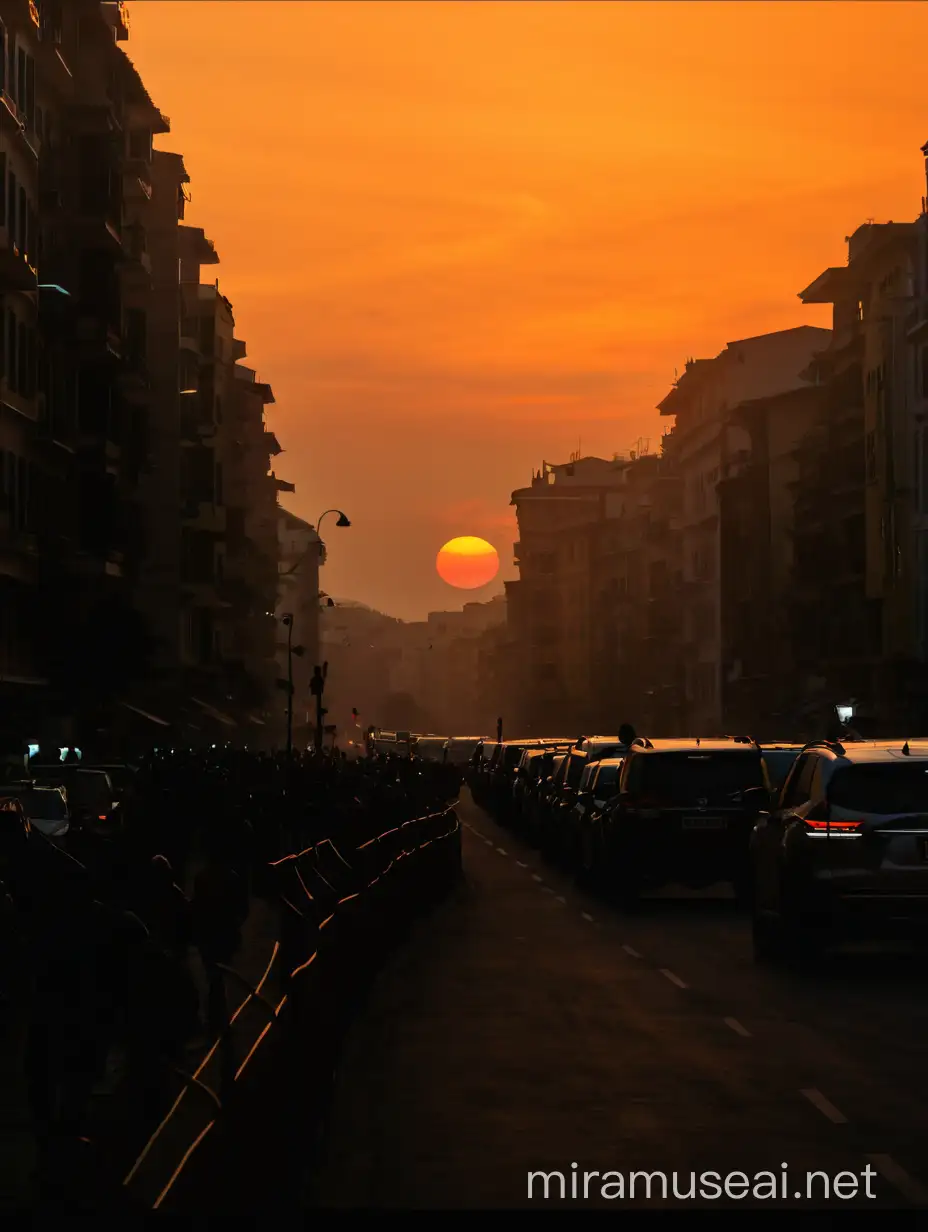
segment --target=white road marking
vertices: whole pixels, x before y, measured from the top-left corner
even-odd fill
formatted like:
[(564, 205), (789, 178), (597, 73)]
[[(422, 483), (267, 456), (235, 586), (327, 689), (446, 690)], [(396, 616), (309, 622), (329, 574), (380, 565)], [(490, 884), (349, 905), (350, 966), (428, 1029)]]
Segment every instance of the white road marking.
[(497, 849), (498, 853), (502, 855), (503, 856), (507, 856), (508, 853), (503, 848), (498, 846)]
[(541, 884), (543, 879), (540, 875), (533, 873), (531, 878), (538, 883)]
[(582, 912), (581, 915), (583, 919), (590, 923), (594, 923), (595, 921), (593, 916), (586, 912)]
[(880, 1154), (871, 1154), (866, 1156), (880, 1175), (891, 1184), (909, 1201), (915, 1205), (923, 1206), (928, 1204), (928, 1190), (918, 1181), (907, 1173), (890, 1155)]
[(492, 839), (485, 839), (485, 844), (492, 847), (494, 845)]
[(672, 983), (676, 986), (682, 989), (687, 989), (688, 985), (671, 971), (667, 969), (659, 969), (661, 974)]
[(517, 864), (520, 868), (527, 869), (529, 866), (524, 862), (520, 861), (516, 860)]
[(469, 822), (464, 824), (468, 824), (468, 828), (470, 828), (473, 834), (477, 837), (483, 839), (485, 836), (473, 826), (469, 825)]
[(741, 1036), (747, 1038), (751, 1037), (751, 1032), (746, 1029), (737, 1019), (731, 1017), (727, 1017), (722, 1020), (732, 1031)]
[(549, 894), (554, 895), (555, 891), (552, 888), (545, 885), (540, 886), (544, 892)]
[(566, 904), (566, 898), (562, 896), (557, 896), (557, 901), (562, 904)]
[(827, 1118), (834, 1124), (847, 1124), (847, 1119), (817, 1088), (801, 1089), (801, 1094)]
[(637, 959), (641, 959), (643, 956), (632, 947), (628, 945), (623, 944), (622, 949), (630, 956)]

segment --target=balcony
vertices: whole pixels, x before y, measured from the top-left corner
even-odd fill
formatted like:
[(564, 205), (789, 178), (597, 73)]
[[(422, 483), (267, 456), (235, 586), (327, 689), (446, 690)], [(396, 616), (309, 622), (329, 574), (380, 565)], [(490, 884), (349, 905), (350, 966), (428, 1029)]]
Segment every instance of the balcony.
[(218, 536), (224, 535), (226, 530), (226, 510), (224, 506), (214, 504), (206, 501), (188, 500), (182, 506), (181, 513), (183, 522), (192, 529)]
[(78, 316), (75, 328), (75, 340), (87, 357), (101, 357), (119, 361), (122, 357), (122, 340), (120, 331), (115, 321), (106, 319), (111, 313), (101, 311), (100, 315), (85, 312)]
[(178, 344), (180, 351), (193, 356), (197, 359), (201, 359), (202, 355), (196, 320), (181, 320), (179, 328), (179, 335)]
[(102, 0), (100, 7), (101, 15), (108, 27), (113, 31), (116, 41), (126, 41), (129, 37), (130, 26), (128, 8), (125, 0)]
[(149, 172), (148, 176), (135, 173), (126, 174), (124, 181), (124, 199), (127, 204), (144, 205), (151, 201), (153, 193)]
[(36, 535), (22, 530), (11, 530), (9, 513), (2, 511), (0, 515), (0, 577), (27, 582), (35, 580), (39, 553), (38, 539)]
[(30, 263), (30, 257), (15, 244), (9, 228), (0, 226), (0, 288), (4, 291), (17, 291), (32, 292), (38, 288), (36, 267)]
[(123, 248), (125, 257), (122, 268), (129, 283), (138, 289), (148, 290), (151, 284), (152, 268), (150, 255), (147, 250), (147, 236), (144, 228), (137, 223), (125, 228)]

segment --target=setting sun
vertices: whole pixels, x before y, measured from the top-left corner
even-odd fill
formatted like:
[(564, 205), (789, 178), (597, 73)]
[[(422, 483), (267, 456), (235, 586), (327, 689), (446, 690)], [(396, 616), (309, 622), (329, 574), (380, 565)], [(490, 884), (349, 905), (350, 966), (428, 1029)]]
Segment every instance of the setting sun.
[(496, 577), (499, 569), (499, 557), (495, 548), (484, 539), (472, 536), (462, 536), (451, 540), (444, 545), (437, 554), (436, 567), (439, 576), (451, 586), (462, 589), (474, 589), (487, 585)]

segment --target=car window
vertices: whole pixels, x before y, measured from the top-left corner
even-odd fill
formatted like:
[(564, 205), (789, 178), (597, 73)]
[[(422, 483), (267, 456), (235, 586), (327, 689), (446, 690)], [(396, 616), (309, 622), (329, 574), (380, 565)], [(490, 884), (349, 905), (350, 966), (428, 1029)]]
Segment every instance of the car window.
[(621, 767), (621, 763), (609, 763), (605, 764), (600, 764), (597, 769), (594, 789), (597, 793), (600, 789), (616, 785)]
[(61, 794), (53, 790), (28, 790), (19, 794), (19, 799), (28, 817), (44, 820), (65, 820), (67, 816), (67, 807)]
[(803, 785), (811, 783), (811, 774), (809, 766), (812, 759), (810, 754), (805, 753), (797, 757), (793, 766), (784, 782), (778, 806), (782, 808), (790, 808), (797, 807), (806, 802), (810, 797), (802, 795)]
[(857, 810), (865, 814), (889, 815), (912, 813), (928, 813), (928, 762), (914, 762), (909, 764), (881, 763), (843, 768), (835, 773), (828, 786), (828, 800), (831, 805), (846, 810)]
[(771, 787), (778, 792), (782, 787), (790, 770), (797, 759), (798, 750), (765, 750), (763, 756), (768, 772)]
[(763, 785), (763, 769), (759, 750), (746, 748), (721, 752), (673, 751), (643, 754), (637, 759), (641, 764), (636, 791), (670, 805), (692, 803), (702, 798), (721, 804), (748, 788)]

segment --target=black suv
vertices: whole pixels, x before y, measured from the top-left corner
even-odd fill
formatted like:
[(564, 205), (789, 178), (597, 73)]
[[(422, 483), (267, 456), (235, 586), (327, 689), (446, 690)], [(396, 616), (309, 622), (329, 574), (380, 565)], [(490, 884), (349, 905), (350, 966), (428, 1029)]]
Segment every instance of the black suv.
[(651, 890), (677, 883), (695, 890), (722, 881), (731, 881), (740, 900), (749, 902), (751, 882), (749, 856), (750, 835), (758, 813), (767, 806), (768, 794), (761, 748), (747, 736), (719, 739), (635, 740), (627, 751), (620, 775), (618, 799), (603, 823), (604, 882), (622, 904), (631, 905), (643, 890)]

